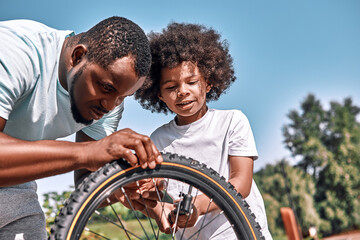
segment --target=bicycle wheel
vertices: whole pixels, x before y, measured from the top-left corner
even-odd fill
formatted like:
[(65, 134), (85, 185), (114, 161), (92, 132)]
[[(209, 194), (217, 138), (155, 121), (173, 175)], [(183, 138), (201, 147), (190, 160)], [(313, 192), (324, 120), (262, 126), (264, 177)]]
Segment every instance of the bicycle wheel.
[[(57, 217), (51, 231), (50, 239), (72, 240), (77, 239), (199, 239), (224, 239), (224, 235), (239, 239), (263, 239), (259, 225), (256, 221), (247, 204), (235, 190), (233, 186), (216, 172), (195, 160), (172, 154), (167, 153), (163, 154), (164, 162), (153, 169), (143, 169), (138, 166), (131, 167), (127, 162), (120, 160), (110, 163), (88, 176), (69, 197)], [(186, 228), (186, 224), (175, 232), (177, 219), (169, 235), (160, 232), (155, 220), (146, 216), (147, 206), (144, 214), (134, 209), (130, 201), (126, 208), (120, 203), (111, 204), (109, 198), (116, 191), (122, 190), (128, 201), (125, 188), (129, 185), (144, 179), (154, 181), (160, 178), (166, 180), (168, 188), (164, 192), (168, 191), (172, 194), (189, 195), (193, 204), (199, 194), (204, 194), (210, 199), (208, 207), (215, 203), (219, 210), (208, 213), (199, 218), (194, 228)], [(159, 196), (159, 203), (164, 205), (166, 201), (160, 198), (160, 191), (156, 190)], [(182, 189), (170, 189), (174, 183)], [(108, 201), (109, 206), (103, 207), (99, 206)], [(185, 201), (183, 196), (180, 201)], [(166, 217), (164, 213), (160, 216)]]

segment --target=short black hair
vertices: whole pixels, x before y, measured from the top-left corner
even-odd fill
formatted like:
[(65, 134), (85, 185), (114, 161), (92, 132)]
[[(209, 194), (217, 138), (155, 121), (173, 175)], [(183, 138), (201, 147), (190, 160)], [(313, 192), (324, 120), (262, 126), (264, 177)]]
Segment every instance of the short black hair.
[(141, 88), (135, 93), (135, 97), (145, 109), (149, 109), (153, 112), (162, 112), (167, 113), (172, 111), (157, 97), (160, 90), (161, 69), (166, 68), (173, 68), (185, 61), (189, 61), (193, 63), (198, 67), (200, 72), (209, 85), (211, 85), (211, 89), (207, 94), (206, 101), (216, 100), (229, 88), (230, 84), (236, 80), (233, 67), (233, 61), (228, 49), (228, 44), (226, 40), (221, 40), (220, 34), (213, 29), (205, 27), (204, 25), (194, 24), (177, 23), (173, 22), (168, 25), (166, 29), (163, 29), (161, 33), (156, 33), (152, 32), (148, 34), (152, 57), (152, 63), (149, 76)]
[(135, 71), (139, 77), (145, 76), (149, 73), (151, 62), (151, 55), (149, 42), (145, 33), (137, 24), (125, 18), (114, 16), (101, 21), (86, 32), (80, 34), (79, 44), (85, 44), (88, 50), (86, 56), (89, 62), (93, 62), (98, 64), (105, 69), (116, 60), (129, 55), (133, 56), (135, 60)]

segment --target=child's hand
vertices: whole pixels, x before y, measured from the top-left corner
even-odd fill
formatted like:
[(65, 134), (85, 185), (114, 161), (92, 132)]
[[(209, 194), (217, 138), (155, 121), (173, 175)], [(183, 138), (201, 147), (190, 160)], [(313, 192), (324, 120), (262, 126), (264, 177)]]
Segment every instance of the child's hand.
[(160, 230), (160, 231), (165, 233), (168, 234), (172, 233), (172, 230), (169, 228), (172, 228), (172, 224), (169, 222), (168, 217), (174, 209), (174, 208), (173, 204), (162, 202), (158, 202), (157, 206), (154, 208), (148, 210), (150, 211), (148, 211), (151, 218), (155, 219)]
[[(180, 215), (179, 213), (178, 219), (176, 225), (177, 227), (182, 228), (188, 227), (192, 227), (195, 225), (200, 214), (200, 206), (198, 206), (199, 201), (198, 201), (193, 204), (192, 205), (192, 211), (190, 212), (192, 213)], [(176, 214), (173, 210), (170, 214), (169, 219), (170, 217), (171, 222), (175, 224)]]
[(126, 197), (122, 189), (117, 190), (114, 194), (118, 201), (119, 201), (125, 206), (131, 210), (131, 205), (136, 210), (143, 210), (146, 208), (153, 208), (157, 205), (157, 201), (159, 201), (163, 196), (162, 191), (166, 186), (166, 181), (161, 178), (152, 179), (154, 178), (147, 179), (139, 180), (137, 182), (131, 183), (123, 187), (126, 194)]

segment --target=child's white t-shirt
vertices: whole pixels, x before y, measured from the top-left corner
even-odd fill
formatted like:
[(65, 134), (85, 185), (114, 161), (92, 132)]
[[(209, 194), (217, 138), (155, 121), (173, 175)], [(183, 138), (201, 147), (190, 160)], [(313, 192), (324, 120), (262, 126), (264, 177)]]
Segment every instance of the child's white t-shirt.
[[(258, 156), (254, 139), (249, 122), (245, 115), (241, 111), (235, 110), (221, 110), (209, 109), (205, 115), (200, 119), (190, 124), (181, 126), (176, 124), (175, 119), (157, 129), (152, 133), (151, 138), (160, 151), (174, 153), (195, 159), (215, 170), (222, 176), (229, 179), (229, 165), (228, 156), (242, 156), (251, 157), (255, 160)], [(260, 225), (266, 240), (272, 239), (268, 229), (265, 209), (263, 199), (253, 179), (251, 190), (249, 196), (245, 199)], [(212, 237), (226, 228), (227, 219), (223, 216), (210, 223), (201, 239), (237, 239), (231, 231), (225, 231), (216, 237)], [(169, 193), (183, 191), (181, 184), (173, 182), (169, 184)], [(189, 237), (199, 228), (202, 223), (201, 216), (194, 228), (185, 230), (185, 237)], [(215, 211), (207, 214), (213, 215), (204, 219), (213, 219), (219, 212)], [(182, 231), (178, 231), (179, 236)]]

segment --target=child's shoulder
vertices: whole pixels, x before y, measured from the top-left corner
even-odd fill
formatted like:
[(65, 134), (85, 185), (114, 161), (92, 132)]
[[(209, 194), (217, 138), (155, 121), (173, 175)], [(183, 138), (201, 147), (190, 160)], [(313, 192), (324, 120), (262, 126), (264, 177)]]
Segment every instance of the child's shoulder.
[(246, 118), (246, 116), (241, 110), (235, 109), (224, 110), (216, 109), (209, 109), (209, 112), (213, 114), (214, 115), (221, 117), (242, 118)]
[(155, 137), (159, 135), (162, 135), (169, 131), (170, 127), (171, 121), (169, 122), (164, 124), (160, 126), (156, 129), (155, 129), (151, 135), (151, 138)]

